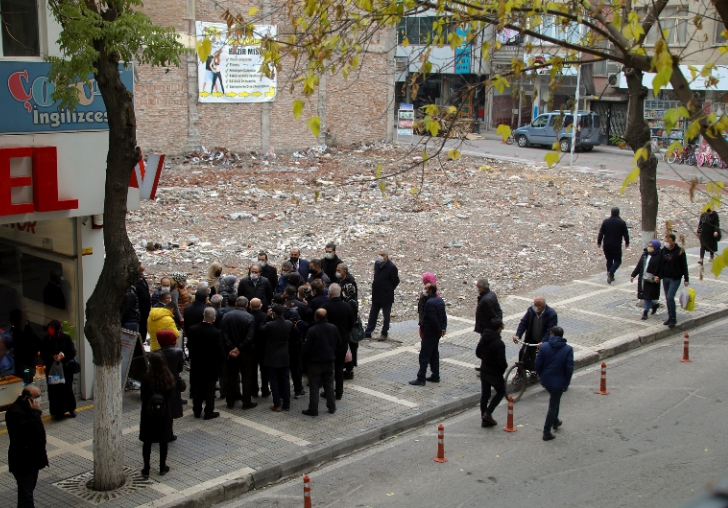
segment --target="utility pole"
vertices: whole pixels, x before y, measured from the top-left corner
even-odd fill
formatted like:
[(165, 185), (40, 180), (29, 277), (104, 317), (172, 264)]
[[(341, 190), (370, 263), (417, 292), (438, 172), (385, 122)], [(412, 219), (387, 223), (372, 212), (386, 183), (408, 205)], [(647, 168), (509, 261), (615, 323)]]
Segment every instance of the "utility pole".
[(576, 86), (575, 101), (573, 117), (572, 122), (572, 140), (570, 146), (570, 166), (573, 166), (573, 162), (575, 149), (577, 138), (577, 130), (579, 97), (580, 81), (580, 65), (577, 65), (577, 75)]

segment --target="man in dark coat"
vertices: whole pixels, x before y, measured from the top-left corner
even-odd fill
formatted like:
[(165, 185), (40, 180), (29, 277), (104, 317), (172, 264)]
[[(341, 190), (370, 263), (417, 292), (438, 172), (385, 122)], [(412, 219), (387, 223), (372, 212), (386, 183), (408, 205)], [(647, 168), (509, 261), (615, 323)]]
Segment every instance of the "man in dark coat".
[(296, 308), (300, 317), (305, 320), (307, 320), (309, 313), (309, 309), (307, 304), (297, 299), (297, 291), (295, 287), (289, 284), (285, 289), (283, 293), (285, 300), (284, 306), (285, 310), (285, 319), (289, 319), (291, 309)]
[[(141, 262), (139, 265), (140, 277), (136, 284), (136, 292), (138, 301), (140, 317), (139, 324), (139, 331), (142, 343), (146, 341), (147, 335), (147, 324), (151, 308), (151, 297), (148, 284), (144, 276), (145, 271), (145, 267)], [(134, 358), (142, 354), (140, 344), (134, 354)]]
[(250, 269), (250, 275), (241, 279), (238, 285), (237, 293), (239, 297), (244, 297), (249, 301), (255, 298), (260, 298), (262, 305), (262, 310), (266, 312), (271, 302), (273, 295), (272, 287), (267, 279), (261, 276), (261, 267), (257, 264), (253, 264)]
[[(529, 307), (519, 324), (516, 333), (513, 337), (513, 342), (517, 343), (525, 333), (524, 340), (526, 344), (538, 344), (547, 341), (550, 336), (552, 328), (558, 325), (557, 312), (546, 304), (545, 297), (539, 296), (534, 299), (533, 306)], [(533, 370), (533, 364), (537, 351), (536, 346), (528, 346), (524, 345), (519, 352), (519, 361), (523, 362), (529, 370)]]
[(137, 289), (135, 285), (130, 285), (122, 301), (121, 312), (121, 324), (123, 328), (137, 332), (139, 331), (140, 319), (139, 300), (137, 294)]
[(341, 400), (343, 395), (344, 379), (345, 358), (349, 347), (349, 337), (356, 320), (356, 316), (350, 304), (341, 298), (341, 287), (337, 284), (330, 284), (328, 296), (330, 300), (321, 307), (327, 311), (328, 322), (336, 327), (341, 338), (340, 343), (336, 346), (335, 365), (335, 388), (336, 400)]
[(606, 259), (607, 275), (607, 281), (610, 285), (614, 280), (614, 276), (616, 271), (621, 264), (622, 258), (622, 240), (624, 238), (625, 248), (629, 248), (629, 238), (628, 229), (625, 221), (620, 218), (620, 209), (616, 207), (611, 209), (611, 216), (603, 221), (599, 231), (597, 244), (598, 248), (602, 248)]
[(261, 269), (261, 276), (265, 278), (269, 281), (271, 288), (274, 288), (277, 283), (278, 277), (277, 271), (275, 266), (271, 265), (268, 260), (267, 252), (262, 251), (258, 253), (258, 262)]
[(475, 321), (475, 326), (474, 331), (477, 333), (483, 333), (488, 327), (488, 323), (494, 319), (503, 319), (503, 314), (496, 295), (490, 288), (488, 280), (484, 278), (480, 278), (477, 282), (476, 286), (479, 292)]
[(394, 300), (394, 292), (400, 281), (397, 268), (391, 260), (389, 260), (387, 251), (381, 249), (377, 260), (374, 266), (374, 274), (372, 286), (372, 302), (367, 326), (365, 332), (364, 338), (371, 338), (373, 332), (376, 326), (378, 316), (381, 309), (383, 316), (383, 323), (380, 336), (379, 341), (383, 341), (387, 340), (390, 321), (391, 310)]
[(667, 234), (665, 237), (665, 244), (660, 253), (661, 259), (660, 267), (657, 274), (656, 281), (662, 281), (668, 313), (668, 318), (663, 324), (673, 328), (676, 324), (676, 311), (675, 296), (683, 278), (685, 287), (689, 286), (689, 274), (686, 254), (684, 249), (676, 243), (676, 238), (674, 234)]
[(204, 320), (204, 310), (208, 307), (207, 302), (208, 294), (206, 289), (201, 288), (196, 290), (194, 300), (191, 304), (187, 305), (184, 310), (184, 330), (186, 337), (189, 333), (190, 328), (200, 323)]
[(315, 280), (319, 279), (323, 281), (324, 285), (327, 286), (331, 284), (331, 280), (326, 273), (322, 270), (322, 264), (321, 260), (317, 259), (312, 259), (309, 263), (309, 276), (307, 280), (309, 284)]
[(40, 389), (32, 384), (24, 388), (21, 394), (6, 413), (5, 419), (10, 442), (8, 450), (8, 469), (16, 479), (18, 491), (18, 508), (34, 508), (34, 492), (37, 482), (39, 471), (49, 465), (46, 450), (46, 435), (42, 419), (42, 411), (38, 400), (41, 395)]
[(314, 417), (318, 415), (319, 391), (323, 383), (329, 413), (333, 414), (336, 410), (336, 404), (334, 390), (334, 365), (337, 346), (341, 340), (338, 329), (327, 321), (327, 313), (325, 309), (318, 309), (314, 316), (314, 322), (308, 329), (302, 349), (302, 354), (307, 362), (310, 393), (309, 408), (301, 412), (305, 415)]
[[(480, 403), (482, 427), (495, 427), (498, 423), (493, 419), (492, 414), (505, 395), (506, 391), (503, 376), (507, 367), (506, 349), (501, 337), (501, 333), (504, 328), (501, 318), (495, 318), (488, 322), (487, 327), (483, 331), (476, 350), (476, 355), (481, 361), (481, 399)], [(491, 388), (495, 389), (495, 394), (489, 404), (491, 393)]]
[(660, 247), (660, 240), (653, 239), (647, 246), (631, 275), (630, 282), (633, 282), (634, 278), (638, 276), (637, 298), (643, 301), (643, 306), (644, 310), (641, 320), (647, 320), (650, 309), (654, 315), (659, 306), (660, 286), (659, 282), (654, 281), (659, 270), (661, 262)]
[[(419, 356), (420, 367), (416, 379), (408, 383), (417, 386), (425, 386), (427, 381), (436, 382), (440, 382), (439, 365), (439, 350), (438, 350), (440, 338), (445, 335), (447, 326), (447, 319), (444, 300), (437, 295), (437, 287), (432, 283), (427, 289), (428, 293), (428, 297), (425, 303), (424, 308), (421, 330), (422, 334), (421, 345), (421, 350)], [(432, 372), (431, 376), (426, 378), (428, 363)]]
[(277, 304), (272, 306), (272, 321), (268, 321), (261, 327), (260, 332), (264, 339), (265, 345), (264, 365), (267, 369), (273, 400), (272, 410), (277, 412), (290, 410), (290, 369), (289, 344), (294, 325), (291, 321), (285, 320), (283, 316), (284, 310), (283, 306)]
[(290, 256), (289, 260), (291, 263), (294, 271), (299, 273), (304, 283), (308, 280), (310, 272), (310, 266), (309, 261), (300, 258), (300, 249), (296, 248), (290, 248)]
[(703, 264), (705, 252), (709, 251), (710, 261), (712, 262), (718, 249), (718, 243), (721, 239), (722, 235), (720, 227), (720, 220), (716, 211), (709, 207), (705, 212), (701, 214), (697, 231), (700, 241), (700, 250), (699, 265)]
[[(341, 296), (343, 300), (350, 304), (355, 313), (355, 327), (361, 327), (362, 325), (358, 313), (359, 306), (358, 295), (358, 287), (355, 278), (349, 271), (348, 265), (342, 262), (339, 265), (336, 272), (338, 283), (341, 287)], [(349, 345), (351, 352), (351, 361), (345, 363), (345, 368), (344, 379), (354, 379), (353, 369), (357, 366), (358, 350), (358, 343), (350, 340)]]
[(315, 311), (329, 301), (325, 291), (324, 283), (320, 278), (311, 282), (311, 288), (312, 296), (308, 301), (308, 319), (304, 319), (309, 325), (313, 323)]
[[(266, 346), (266, 342), (265, 337), (261, 330), (263, 325), (269, 320), (268, 315), (262, 311), (262, 303), (259, 298), (255, 298), (250, 301), (250, 312), (254, 319), (255, 332), (254, 335), (254, 347), (255, 365), (253, 370), (252, 383), (252, 388), (253, 396), (257, 398), (259, 390), (263, 398), (267, 397), (271, 394), (268, 374), (269, 370), (265, 366), (264, 361)], [(258, 381), (258, 369), (260, 372), (260, 385)]]
[(555, 326), (551, 331), (551, 335), (547, 341), (543, 343), (538, 352), (536, 359), (536, 371), (539, 375), (541, 384), (550, 394), (549, 405), (543, 433), (543, 440), (547, 441), (555, 438), (551, 431), (559, 428), (563, 423), (558, 417), (561, 397), (570, 384), (574, 368), (574, 361), (573, 348), (567, 344), (563, 336), (563, 329)]
[(228, 356), (226, 363), (227, 386), (226, 391), (226, 400), (228, 408), (234, 407), (235, 401), (241, 398), (239, 390), (238, 372), (242, 381), (242, 398), (244, 410), (251, 409), (258, 405), (252, 402), (252, 380), (254, 363), (254, 343), (255, 325), (253, 316), (245, 310), (248, 305), (248, 300), (244, 297), (238, 297), (234, 310), (225, 314), (222, 320), (222, 329), (224, 346)]
[(343, 261), (337, 256), (336, 249), (336, 245), (333, 243), (328, 243), (325, 248), (325, 253), (324, 257), (321, 261), (321, 268), (331, 281), (336, 281), (336, 268)]
[(203, 311), (203, 322), (196, 324), (190, 328), (187, 340), (187, 346), (189, 350), (190, 362), (190, 383), (192, 388), (193, 408), (194, 416), (199, 419), (203, 410), (202, 404), (205, 403), (204, 412), (204, 419), (207, 420), (219, 417), (220, 413), (215, 411), (215, 384), (221, 372), (225, 355), (223, 347), (222, 333), (214, 325), (217, 314), (215, 308), (209, 307)]

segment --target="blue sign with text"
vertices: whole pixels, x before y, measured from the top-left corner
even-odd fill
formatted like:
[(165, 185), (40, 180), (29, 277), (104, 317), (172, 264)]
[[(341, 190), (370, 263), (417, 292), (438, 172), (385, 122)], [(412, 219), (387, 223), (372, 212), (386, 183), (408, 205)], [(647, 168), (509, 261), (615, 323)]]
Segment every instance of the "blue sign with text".
[[(55, 85), (48, 76), (51, 64), (44, 62), (1, 61), (0, 66), (0, 82), (7, 86), (0, 86), (0, 102), (3, 106), (3, 113), (0, 117), (0, 134), (41, 133), (98, 130), (108, 130), (106, 109), (98, 86), (93, 77), (90, 78), (91, 86), (79, 82), (74, 85), (78, 90), (79, 102), (73, 111), (67, 108), (61, 108), (50, 98), (55, 89)], [(119, 70), (122, 82), (130, 92), (133, 92), (133, 75), (131, 67), (127, 68), (120, 65)]]

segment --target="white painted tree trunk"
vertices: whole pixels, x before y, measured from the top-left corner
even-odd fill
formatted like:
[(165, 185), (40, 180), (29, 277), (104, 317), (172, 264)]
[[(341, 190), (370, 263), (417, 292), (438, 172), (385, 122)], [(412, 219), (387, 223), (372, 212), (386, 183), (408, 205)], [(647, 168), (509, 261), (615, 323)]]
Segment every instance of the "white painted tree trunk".
[(655, 238), (655, 232), (653, 231), (642, 231), (641, 234), (641, 249), (645, 248), (650, 241)]
[(111, 366), (103, 366), (95, 365), (94, 388), (94, 436), (93, 445), (94, 467), (94, 490), (114, 490), (125, 483), (124, 464), (124, 456), (122, 430), (122, 404), (121, 363)]

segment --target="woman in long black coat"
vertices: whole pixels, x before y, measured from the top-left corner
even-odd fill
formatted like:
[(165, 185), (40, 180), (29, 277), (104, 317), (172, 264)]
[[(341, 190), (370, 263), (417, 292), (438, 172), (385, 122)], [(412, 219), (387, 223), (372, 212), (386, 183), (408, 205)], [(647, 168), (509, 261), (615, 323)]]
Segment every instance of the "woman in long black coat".
[(649, 310), (654, 314), (659, 306), (658, 300), (660, 295), (660, 282), (654, 280), (654, 276), (658, 271), (660, 263), (660, 244), (659, 240), (653, 239), (644, 250), (642, 255), (631, 275), (630, 283), (638, 276), (638, 282), (637, 295), (639, 299), (643, 300), (644, 310), (641, 320), (647, 320)]
[(721, 239), (720, 220), (717, 212), (709, 208), (705, 212), (701, 214), (697, 231), (701, 243), (699, 264), (703, 264), (705, 252), (708, 251), (710, 256), (710, 261), (712, 261), (715, 253), (718, 249), (718, 243)]
[[(165, 358), (167, 365), (173, 376), (177, 381), (171, 392), (170, 407), (171, 414), (173, 419), (177, 419), (183, 417), (182, 392), (180, 388), (180, 376), (184, 367), (184, 354), (182, 350), (176, 346), (176, 338), (172, 331), (166, 330), (160, 330), (157, 334), (157, 340), (161, 347), (156, 353), (161, 355)], [(172, 440), (177, 439), (173, 434)]]
[[(141, 385), (141, 396), (142, 402), (139, 439), (143, 442), (143, 452), (144, 468), (141, 472), (144, 477), (148, 477), (150, 469), (151, 448), (153, 443), (159, 443), (160, 451), (160, 476), (165, 474), (170, 470), (166, 463), (168, 444), (172, 439), (172, 415), (170, 409), (171, 391), (177, 383), (175, 378), (170, 371), (164, 358), (157, 354), (151, 354), (149, 358), (149, 369)], [(154, 415), (150, 406), (150, 400), (157, 394), (161, 395), (165, 402), (163, 415)]]
[(48, 382), (49, 413), (56, 418), (62, 418), (67, 412), (71, 418), (75, 418), (76, 400), (73, 391), (73, 365), (69, 365), (69, 361), (76, 357), (77, 353), (71, 337), (63, 332), (61, 323), (53, 319), (47, 326), (47, 337), (41, 341), (41, 356), (46, 368), (46, 376), (49, 376), (51, 368), (56, 362), (60, 362), (63, 367), (65, 382), (60, 384), (52, 384)]

